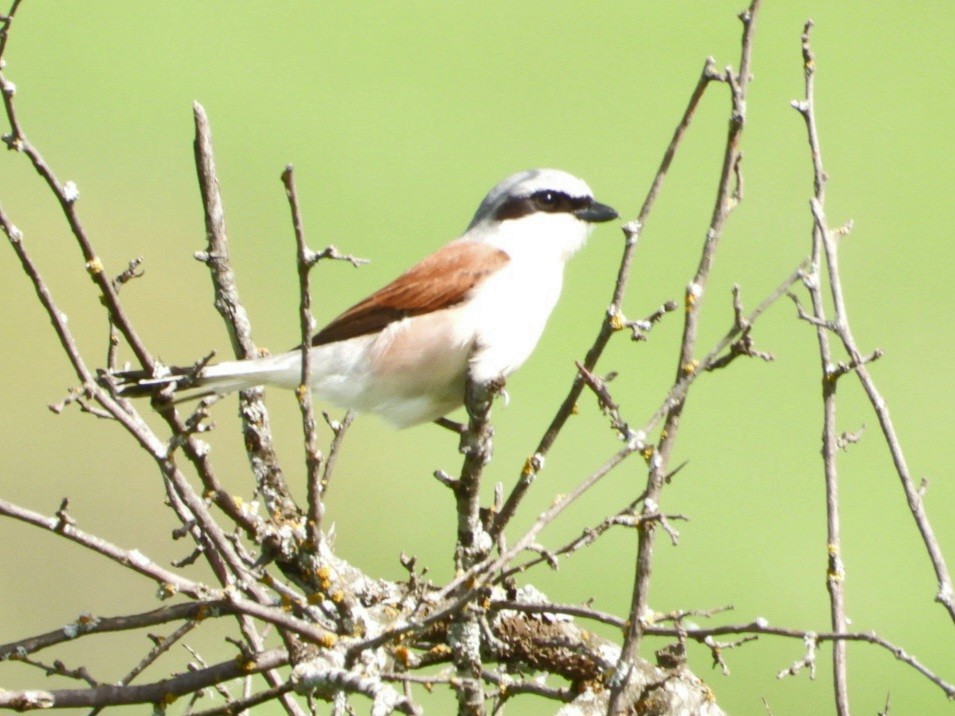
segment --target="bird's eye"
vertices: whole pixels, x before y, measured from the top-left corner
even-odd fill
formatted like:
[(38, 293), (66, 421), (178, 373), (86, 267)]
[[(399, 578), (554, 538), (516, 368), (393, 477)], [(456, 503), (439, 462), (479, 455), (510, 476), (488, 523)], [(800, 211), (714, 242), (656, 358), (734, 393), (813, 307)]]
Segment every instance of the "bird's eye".
[(534, 194), (534, 200), (540, 210), (551, 212), (560, 210), (562, 194), (552, 191), (541, 191)]

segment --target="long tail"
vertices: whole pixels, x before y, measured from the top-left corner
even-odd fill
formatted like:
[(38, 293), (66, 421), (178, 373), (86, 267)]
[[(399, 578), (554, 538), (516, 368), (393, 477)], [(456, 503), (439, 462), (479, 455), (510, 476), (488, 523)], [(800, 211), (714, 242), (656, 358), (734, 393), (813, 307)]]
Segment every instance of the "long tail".
[(132, 370), (110, 373), (103, 379), (110, 381), (121, 396), (134, 398), (150, 396), (171, 385), (175, 402), (202, 398), (207, 396), (232, 392), (270, 383), (295, 387), (294, 370), (289, 370), (289, 354), (277, 356), (239, 361), (231, 361), (205, 366), (175, 367), (165, 367), (160, 373), (154, 374), (144, 370)]

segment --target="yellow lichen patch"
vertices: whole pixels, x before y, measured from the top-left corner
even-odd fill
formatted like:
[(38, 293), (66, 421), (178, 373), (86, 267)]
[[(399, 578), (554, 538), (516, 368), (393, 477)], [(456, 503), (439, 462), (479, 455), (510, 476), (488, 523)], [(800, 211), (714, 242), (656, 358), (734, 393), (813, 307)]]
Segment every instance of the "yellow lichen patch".
[(618, 311), (615, 311), (610, 317), (610, 324), (612, 329), (616, 331), (623, 330), (626, 326), (626, 319), (624, 315)]
[(241, 655), (236, 658), (236, 663), (241, 670), (247, 673), (252, 672), (256, 669), (256, 663), (254, 659), (250, 659)]
[(695, 372), (699, 365), (699, 360), (693, 359), (683, 365), (682, 368), (683, 373), (687, 375), (691, 375)]
[(337, 637), (333, 633), (327, 632), (323, 634), (323, 635), (320, 641), (320, 645), (325, 648), (330, 648), (334, 647), (337, 642)]
[(448, 645), (444, 644), (440, 644), (430, 649), (428, 653), (432, 656), (437, 657), (443, 657), (451, 655), (451, 649)]
[(91, 276), (95, 276), (103, 273), (104, 269), (102, 262), (98, 257), (94, 257), (85, 264), (86, 269)]
[(331, 588), (332, 584), (332, 580), (326, 575), (318, 575), (318, 586), (321, 590), (326, 592)]
[(165, 582), (160, 584), (158, 591), (158, 597), (161, 599), (167, 599), (172, 597), (177, 594), (178, 588), (173, 583)]
[(394, 650), (394, 654), (396, 658), (402, 665), (407, 667), (410, 661), (410, 650), (403, 646), (399, 646)]
[(650, 462), (654, 454), (655, 450), (654, 446), (649, 445), (641, 450), (641, 454), (646, 462)]
[(329, 596), (333, 603), (339, 604), (343, 602), (345, 598), (344, 592), (341, 590), (337, 590), (332, 592)]
[(702, 294), (702, 287), (695, 283), (690, 283), (685, 294), (685, 310), (688, 312), (692, 311), (697, 305)]

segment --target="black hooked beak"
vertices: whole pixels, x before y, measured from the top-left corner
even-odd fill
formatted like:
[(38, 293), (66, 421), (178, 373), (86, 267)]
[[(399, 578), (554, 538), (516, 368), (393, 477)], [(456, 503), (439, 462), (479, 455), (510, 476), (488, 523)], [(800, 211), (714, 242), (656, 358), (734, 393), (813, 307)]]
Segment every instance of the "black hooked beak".
[(583, 208), (577, 210), (573, 213), (577, 218), (590, 223), (601, 223), (613, 220), (619, 217), (618, 212), (608, 205), (596, 201), (592, 201), (589, 205)]

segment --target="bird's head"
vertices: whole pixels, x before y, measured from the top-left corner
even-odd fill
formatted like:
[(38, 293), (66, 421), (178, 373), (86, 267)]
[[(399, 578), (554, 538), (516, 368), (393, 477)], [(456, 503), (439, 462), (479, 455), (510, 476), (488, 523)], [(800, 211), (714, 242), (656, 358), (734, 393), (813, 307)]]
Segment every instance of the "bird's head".
[(620, 216), (612, 207), (596, 201), (590, 188), (584, 181), (564, 171), (552, 169), (531, 169), (510, 176), (492, 188), (481, 203), (468, 228), (467, 235), (502, 249), (514, 258), (524, 255), (539, 259), (550, 257), (566, 260), (582, 247), (596, 223), (607, 222)]

